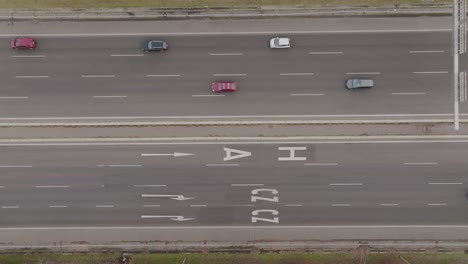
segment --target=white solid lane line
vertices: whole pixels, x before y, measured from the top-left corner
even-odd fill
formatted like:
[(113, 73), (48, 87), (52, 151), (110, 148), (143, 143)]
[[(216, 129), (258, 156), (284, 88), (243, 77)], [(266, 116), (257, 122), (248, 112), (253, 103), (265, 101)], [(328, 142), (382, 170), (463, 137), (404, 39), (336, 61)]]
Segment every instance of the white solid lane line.
[(436, 165), (439, 163), (435, 162), (421, 162), (417, 163), (404, 163), (404, 165)]
[(226, 166), (226, 167), (239, 166), (239, 164), (206, 164), (206, 166), (216, 167), (219, 166), (219, 167)]
[(167, 187), (167, 185), (133, 185), (133, 187)]
[(0, 165), (0, 168), (30, 168), (33, 166), (31, 165), (10, 165), (12, 166), (6, 165)]
[(255, 186), (264, 186), (264, 184), (231, 184), (232, 187), (240, 187)]
[(113, 165), (108, 165), (108, 167), (142, 167), (142, 165), (128, 165), (130, 164), (126, 165), (127, 164), (120, 165), (117, 164)]
[(19, 208), (19, 206), (2, 206), (2, 209), (15, 209)]
[(53, 205), (49, 206), (49, 208), (67, 208), (67, 206), (65, 205)]
[(339, 164), (337, 163), (306, 163), (303, 165), (308, 166), (336, 166)]
[(427, 93), (421, 92), (405, 93), (401, 92), (403, 93), (391, 93), (391, 95), (424, 95)]
[(207, 207), (207, 205), (199, 204), (200, 205), (195, 204), (197, 205), (190, 205), (190, 207)]
[(361, 186), (364, 184), (360, 183), (332, 183), (328, 185), (332, 186)]
[(382, 73), (379, 72), (349, 72), (345, 74), (349, 75), (378, 75)]
[(22, 96), (24, 97), (20, 97), (16, 96), (18, 97), (0, 97), (0, 99), (28, 99), (29, 97)]
[(240, 56), (244, 54), (242, 53), (211, 53), (208, 55), (213, 56)]
[(290, 94), (290, 96), (323, 96), (326, 94)]
[(213, 74), (213, 76), (245, 76), (248, 74), (244, 74), (237, 73), (233, 74)]
[(145, 55), (141, 54), (112, 54), (109, 56), (114, 57), (141, 57)]
[(146, 77), (179, 77), (182, 75), (178, 74), (169, 74), (165, 75), (146, 75)]
[(24, 79), (31, 78), (49, 78), (49, 76), (16, 76), (14, 77), (20, 79), (20, 78)]
[(463, 183), (461, 182), (444, 182), (446, 183), (440, 182), (429, 182), (428, 185), (463, 185)]
[(143, 207), (148, 208), (157, 208), (161, 206), (159, 205), (143, 205)]
[(127, 98), (127, 96), (118, 95), (115, 95), (111, 96), (93, 96), (93, 98)]
[(380, 204), (380, 206), (398, 206), (398, 204), (390, 203), (392, 204)]
[(344, 52), (338, 51), (327, 51), (323, 52), (309, 52), (310, 55), (319, 55), (334, 54), (341, 54)]
[(83, 75), (80, 77), (85, 78), (112, 78), (116, 76), (114, 75)]
[(435, 71), (431, 72), (412, 72), (415, 74), (446, 74), (449, 72), (447, 71)]
[(192, 97), (222, 97), (226, 95), (213, 95), (209, 94), (207, 95), (192, 95)]
[(61, 186), (35, 186), (35, 188), (68, 188), (71, 186), (65, 185)]
[(350, 206), (350, 204), (333, 204), (330, 206), (339, 207), (343, 207)]
[(408, 51), (411, 53), (443, 53), (446, 51), (442, 50), (429, 50), (425, 51)]
[(444, 203), (429, 203), (426, 205), (431, 206), (445, 206), (448, 204)]
[(310, 76), (314, 75), (314, 73), (280, 73), (280, 76)]
[(43, 58), (47, 56), (43, 55), (13, 55), (10, 57), (17, 58)]
[(115, 206), (113, 205), (97, 205), (94, 207), (99, 208), (112, 208)]

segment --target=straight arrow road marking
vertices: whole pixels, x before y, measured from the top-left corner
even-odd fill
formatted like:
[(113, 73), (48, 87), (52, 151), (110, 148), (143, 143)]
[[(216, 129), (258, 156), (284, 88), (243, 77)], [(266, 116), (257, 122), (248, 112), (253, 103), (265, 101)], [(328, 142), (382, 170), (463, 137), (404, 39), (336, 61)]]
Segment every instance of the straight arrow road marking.
[(142, 194), (141, 197), (144, 198), (169, 198), (175, 200), (181, 201), (186, 200), (190, 200), (196, 198), (194, 197), (186, 197), (183, 195), (166, 195), (148, 194)]
[(170, 216), (152, 215), (142, 215), (141, 218), (146, 219), (151, 219), (149, 218), (158, 219), (169, 218), (170, 220), (179, 221), (187, 221), (195, 219), (196, 218), (184, 218), (184, 216)]
[(185, 156), (196, 155), (192, 153), (181, 153), (175, 152), (173, 153), (143, 153), (140, 155), (144, 157), (153, 156), (167, 156), (180, 157)]

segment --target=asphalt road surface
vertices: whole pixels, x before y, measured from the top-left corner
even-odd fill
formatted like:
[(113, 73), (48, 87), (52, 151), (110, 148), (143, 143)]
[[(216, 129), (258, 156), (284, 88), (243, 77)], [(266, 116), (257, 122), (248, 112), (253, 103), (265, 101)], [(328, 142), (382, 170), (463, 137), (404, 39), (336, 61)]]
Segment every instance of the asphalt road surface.
[(14, 146), (2, 143), (0, 154), (0, 228), (20, 227), (115, 226), (250, 226), (411, 225), (466, 225), (468, 218), (467, 174), (468, 143), (386, 143), (350, 144), (271, 143), (267, 144), (206, 143), (198, 144), (153, 144), (135, 143), (67, 143)]
[[(17, 51), (9, 49), (8, 38), (1, 38), (0, 57), (2, 61), (0, 68), (0, 118), (30, 118), (71, 117), (130, 117), (156, 116), (163, 117), (209, 116), (296, 115), (390, 115), (449, 114), (454, 111), (452, 106), (450, 32), (360, 33), (315, 34), (291, 34), (292, 48), (288, 50), (273, 50), (268, 47), (269, 34), (251, 35), (230, 35), (162, 36), (156, 38), (166, 40), (170, 46), (168, 53), (141, 53), (141, 44), (144, 39), (156, 37), (135, 36), (39, 37), (36, 51)], [(239, 83), (239, 91), (214, 96), (210, 89), (211, 81), (233, 80)], [(374, 78), (375, 88), (356, 91), (346, 90), (344, 86), (346, 78)], [(466, 59), (461, 56), (461, 70), (465, 69)], [(461, 112), (466, 113), (467, 108), (462, 103)]]

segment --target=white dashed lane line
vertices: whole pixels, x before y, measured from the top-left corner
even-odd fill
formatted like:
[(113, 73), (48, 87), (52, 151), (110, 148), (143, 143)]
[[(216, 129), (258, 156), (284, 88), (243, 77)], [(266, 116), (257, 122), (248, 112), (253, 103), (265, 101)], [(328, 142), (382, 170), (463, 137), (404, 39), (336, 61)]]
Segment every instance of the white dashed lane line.
[(208, 55), (213, 56), (241, 56), (244, 54), (242, 53), (211, 53)]
[(0, 189), (5, 188), (5, 186), (0, 186)]
[(303, 165), (308, 166), (336, 166), (339, 164), (337, 163), (306, 163)]
[(168, 74), (164, 75), (146, 75), (146, 77), (179, 77), (182, 75), (178, 74)]
[(364, 184), (362, 183), (332, 183), (328, 185), (332, 186), (361, 186)]
[(446, 74), (449, 72), (447, 71), (434, 71), (430, 72), (413, 72), (413, 74)]
[(415, 92), (411, 93), (391, 93), (391, 95), (424, 95), (427, 93), (421, 92)]
[(67, 185), (64, 185), (60, 186), (35, 186), (35, 188), (67, 188), (71, 187)]
[(290, 94), (290, 96), (323, 96), (326, 94)]
[(405, 165), (438, 165), (438, 163), (436, 162), (416, 162), (412, 163), (402, 163)]
[(330, 206), (337, 207), (347, 207), (351, 205), (349, 204), (333, 204)]
[(256, 186), (264, 186), (264, 184), (231, 184), (232, 187), (241, 187)]
[(167, 185), (133, 185), (133, 187), (167, 187)]
[(431, 206), (445, 206), (448, 204), (442, 203), (429, 203), (426, 205)]
[(245, 76), (248, 74), (238, 73), (234, 73), (232, 74), (213, 74), (213, 76), (220, 76), (218, 77), (225, 76)]
[(142, 167), (142, 165), (138, 165), (124, 164), (121, 165), (115, 164), (111, 165), (108, 165), (108, 167)]
[(197, 205), (190, 205), (190, 207), (207, 207), (207, 205), (199, 204), (195, 204)]
[(343, 52), (339, 51), (325, 51), (321, 52), (309, 52), (310, 55), (324, 55), (339, 54), (343, 54)]
[(94, 207), (99, 208), (112, 208), (115, 206), (113, 205), (97, 205)]
[(18, 206), (3, 206), (0, 208), (5, 209), (17, 209), (20, 207)]
[(49, 78), (49, 76), (15, 76), (15, 78), (20, 79), (24, 79), (39, 78)]
[(18, 97), (0, 97), (0, 99), (28, 99), (29, 97), (24, 96), (22, 97), (16, 96)]
[(206, 166), (211, 167), (230, 167), (239, 166), (239, 164), (206, 164)]
[(380, 204), (380, 206), (397, 206), (400, 204), (391, 203), (387, 203), (389, 204)]
[(382, 73), (379, 72), (349, 72), (345, 74), (349, 75), (378, 75)]
[(43, 55), (13, 55), (10, 57), (17, 58), (43, 58), (47, 56)]
[(66, 208), (69, 206), (63, 205), (50, 205), (49, 208)]
[(0, 168), (30, 168), (33, 166), (31, 165), (0, 165)]
[(301, 204), (286, 204), (283, 206), (290, 207), (300, 207), (303, 205)]
[(192, 97), (222, 97), (226, 95), (219, 95), (209, 94), (207, 95), (192, 95)]
[(254, 207), (254, 205), (252, 204), (245, 204), (243, 205), (236, 205), (234, 206), (241, 207)]
[(142, 57), (145, 55), (141, 54), (112, 54), (109, 56), (114, 57)]
[(463, 183), (461, 182), (429, 182), (428, 185), (463, 185)]
[(426, 51), (409, 51), (409, 53), (443, 53), (446, 51), (442, 50), (434, 50), (430, 51), (432, 50), (428, 50)]
[(80, 77), (85, 78), (113, 78), (116, 76), (114, 75), (83, 75)]
[(148, 208), (158, 208), (161, 206), (159, 205), (143, 205), (143, 207)]
[(314, 73), (280, 73), (280, 76), (310, 76), (314, 75)]
[(114, 95), (110, 96), (93, 96), (93, 98), (127, 98), (127, 96), (119, 95)]

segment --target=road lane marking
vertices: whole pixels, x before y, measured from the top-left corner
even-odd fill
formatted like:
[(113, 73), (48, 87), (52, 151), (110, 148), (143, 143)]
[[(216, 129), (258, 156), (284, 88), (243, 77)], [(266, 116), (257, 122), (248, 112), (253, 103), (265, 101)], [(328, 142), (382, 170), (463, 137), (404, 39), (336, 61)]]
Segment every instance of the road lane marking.
[(127, 98), (127, 96), (115, 95), (111, 96), (93, 96), (93, 98)]
[(232, 187), (240, 187), (255, 186), (264, 186), (264, 184), (231, 184)]
[(283, 206), (292, 207), (300, 207), (303, 205), (301, 204), (286, 204)]
[(179, 77), (182, 75), (178, 74), (169, 74), (165, 75), (146, 75), (146, 77)]
[(13, 55), (10, 57), (17, 58), (43, 58), (47, 56), (43, 55)]
[(379, 72), (349, 72), (345, 74), (349, 75), (378, 75), (382, 73)]
[(428, 50), (424, 51), (408, 51), (411, 53), (443, 53), (446, 51), (442, 50)]
[(207, 207), (207, 205), (201, 204), (196, 204), (194, 205), (190, 205), (190, 207)]
[(18, 206), (2, 206), (2, 209), (17, 209), (20, 207)]
[(80, 77), (85, 78), (112, 78), (116, 76), (114, 75), (83, 75)]
[(380, 206), (397, 206), (400, 204), (391, 203), (389, 204), (380, 204)]
[(108, 167), (142, 167), (142, 165), (129, 165), (131, 164), (127, 165), (123, 164), (124, 165), (113, 164), (115, 165), (108, 165)]
[(436, 162), (422, 162), (418, 163), (404, 163), (404, 165), (438, 165), (438, 163)]
[(309, 52), (310, 55), (320, 55), (335, 54), (343, 54), (343, 52), (339, 51), (326, 51), (322, 52)]
[(5, 186), (0, 186), (0, 189), (5, 188)]
[(339, 207), (346, 207), (351, 205), (349, 204), (333, 204), (330, 206)]
[(244, 54), (242, 53), (211, 53), (208, 55), (215, 56), (240, 56)]
[(332, 183), (328, 185), (332, 186), (361, 186), (364, 184), (360, 183)]
[(237, 73), (233, 74), (213, 74), (213, 76), (245, 76), (248, 74), (242, 74)]
[(0, 99), (28, 99), (29, 97), (24, 96), (22, 97), (0, 97)]
[(167, 187), (167, 185), (133, 185), (133, 187)]
[(445, 206), (448, 204), (444, 203), (429, 203), (426, 205), (431, 206)]
[(206, 166), (217, 167), (217, 166), (221, 167), (223, 166), (228, 167), (239, 166), (239, 164), (206, 164)]
[(323, 96), (326, 94), (290, 94), (290, 96)]
[(213, 94), (210, 94), (206, 95), (192, 95), (192, 97), (222, 97), (226, 95), (217, 95), (219, 94), (213, 95), (215, 94), (211, 95)]
[(463, 185), (463, 183), (461, 182), (444, 182), (446, 183), (442, 182), (429, 182), (428, 185)]
[(191, 153), (187, 153), (176, 152), (172, 153), (142, 153), (141, 156), (144, 157), (150, 157), (157, 156), (155, 157), (162, 156), (166, 156), (179, 157), (195, 155), (196, 154)]
[(53, 205), (49, 206), (49, 208), (67, 208), (67, 206), (65, 205)]
[(234, 206), (243, 207), (254, 207), (254, 205), (252, 204), (245, 204), (243, 205), (236, 205)]
[(145, 55), (141, 54), (112, 54), (109, 56), (114, 57), (141, 57)]
[(421, 92), (405, 93), (401, 92), (403, 93), (391, 93), (391, 95), (424, 95), (427, 93)]
[(49, 76), (15, 76), (15, 78), (19, 79), (23, 78), (21, 79), (36, 78), (49, 78)]
[(413, 74), (446, 74), (449, 72), (447, 71), (434, 71), (430, 72), (413, 72)]
[(280, 73), (280, 76), (310, 76), (314, 75), (314, 73)]
[(96, 205), (96, 208), (112, 208), (115, 206), (113, 205)]
[(148, 208), (157, 208), (161, 206), (159, 205), (143, 205), (143, 207)]
[(308, 166), (336, 166), (339, 164), (337, 163), (306, 163), (303, 165)]
[(51, 186), (35, 186), (35, 188), (68, 188), (71, 187), (67, 185), (59, 186), (53, 186), (49, 185)]
[(6, 165), (1, 165), (0, 168), (30, 168), (33, 166), (31, 165), (10, 165), (12, 166)]

